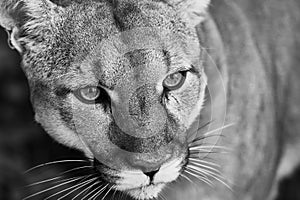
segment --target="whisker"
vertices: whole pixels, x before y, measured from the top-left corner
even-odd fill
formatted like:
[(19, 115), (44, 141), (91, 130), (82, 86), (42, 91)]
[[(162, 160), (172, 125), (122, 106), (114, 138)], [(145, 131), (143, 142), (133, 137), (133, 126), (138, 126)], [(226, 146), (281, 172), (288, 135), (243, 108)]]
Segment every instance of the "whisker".
[(202, 177), (208, 179), (208, 176), (204, 173), (203, 172), (193, 168), (194, 167), (188, 166), (184, 167), (188, 170), (193, 171), (200, 175)]
[(192, 183), (193, 184), (195, 183), (189, 178), (183, 174), (181, 172), (180, 176), (181, 176)]
[[(53, 181), (58, 179), (65, 178), (61, 176), (59, 176), (57, 177), (52, 178), (37, 182), (24, 186), (26, 187), (30, 187), (41, 184)], [(72, 179), (71, 177), (70, 179)]]
[(64, 172), (62, 172), (58, 175), (63, 175), (69, 173), (69, 172), (73, 172), (80, 169), (87, 169), (85, 168), (89, 169), (93, 169), (94, 167), (89, 165), (88, 166), (84, 166), (71, 169)]
[(83, 184), (80, 186), (79, 187), (77, 186), (78, 187), (69, 192), (65, 195), (57, 199), (60, 200), (75, 192), (77, 190), (81, 188), (86, 186), (87, 185), (88, 185), (96, 180), (96, 177), (95, 179), (87, 181), (85, 184)]
[[(65, 177), (61, 176), (70, 172), (75, 171), (79, 169), (86, 168), (92, 168), (92, 166), (85, 166), (83, 167), (79, 167), (74, 169), (68, 170), (64, 172), (61, 172), (59, 175), (59, 176), (52, 178), (41, 181), (34, 183), (30, 184), (24, 187), (30, 187), (45, 183), (50, 182), (56, 180), (58, 180)], [(55, 182), (59, 182), (61, 181), (57, 181)]]
[(189, 160), (200, 163), (204, 163), (210, 165), (215, 166), (219, 168), (221, 167), (221, 166), (215, 163), (208, 161), (191, 158), (188, 158)]
[(38, 195), (51, 190), (62, 186), (72, 182), (74, 182), (81, 179), (85, 177), (86, 176), (80, 176), (82, 177), (78, 177), (71, 180), (66, 181), (60, 184), (49, 188), (36, 193), (31, 195), (27, 197), (22, 199), (23, 200), (25, 200)]
[(164, 196), (163, 194), (158, 194), (158, 197), (162, 199), (163, 200), (167, 200)]
[(210, 145), (201, 144), (201, 145), (196, 146), (188, 148), (191, 150), (196, 149), (204, 149), (211, 148), (220, 149), (224, 149), (229, 150), (230, 148), (224, 146)]
[(119, 195), (121, 200), (123, 200), (125, 195), (126, 194), (122, 192), (118, 193), (121, 195)]
[(202, 125), (203, 126), (198, 127), (196, 132), (197, 132), (211, 124), (213, 124), (211, 123), (215, 121), (216, 120), (211, 120), (209, 121)]
[(91, 192), (91, 194), (97, 190), (100, 190), (93, 195), (93, 196), (88, 199), (89, 200), (93, 200), (100, 196), (105, 190), (107, 188), (108, 184), (104, 185), (106, 186), (101, 185)]
[(210, 179), (204, 178), (201, 176), (200, 176), (189, 170), (187, 170), (186, 173), (187, 173), (194, 177), (198, 180), (205, 183), (211, 187), (213, 188), (216, 186), (211, 182), (213, 181), (208, 180)]
[(70, 162), (85, 163), (90, 163), (90, 161), (86, 160), (60, 160), (58, 161), (54, 161), (42, 164), (39, 165), (29, 169), (28, 170), (24, 172), (26, 174), (36, 169), (47, 166), (55, 164), (70, 163)]
[(222, 178), (222, 177), (219, 171), (216, 172), (208, 170), (208, 169), (201, 168), (193, 165), (188, 165), (187, 167), (191, 169), (195, 169), (194, 170), (202, 173), (208, 175), (214, 175), (220, 177), (218, 178)]
[[(198, 161), (199, 160), (204, 161), (211, 162), (215, 164), (217, 163), (216, 159), (215, 159), (211, 157), (207, 156), (203, 158), (199, 158), (197, 155), (197, 157), (193, 156), (188, 157)], [(192, 155), (196, 155), (194, 154), (189, 154)], [(206, 161), (209, 160), (211, 161)]]
[(192, 168), (196, 170), (205, 174), (209, 173), (210, 174), (220, 175), (219, 171), (215, 172), (216, 171), (211, 171), (208, 169), (202, 168), (195, 165), (187, 165), (187, 167)]
[[(82, 187), (83, 186), (84, 186), (90, 182), (94, 180), (88, 180), (86, 181), (85, 181), (81, 183), (79, 183), (75, 185), (60, 191), (54, 194), (53, 194), (50, 196), (44, 199), (45, 200), (49, 199), (57, 195), (65, 192), (74, 188), (76, 188), (70, 192), (73, 192)], [(72, 193), (66, 193), (68, 194), (63, 196), (63, 197), (67, 196)], [(62, 199), (62, 197), (61, 197), (57, 199)]]
[(212, 182), (207, 178), (203, 177), (202, 175), (198, 175), (193, 172), (190, 170), (186, 169), (185, 172), (196, 178), (201, 181), (207, 184), (213, 188), (214, 186)]
[(190, 155), (194, 155), (197, 154), (199, 155), (203, 153), (212, 154), (226, 154), (231, 153), (227, 151), (223, 151), (216, 149), (202, 149), (200, 150), (192, 150), (190, 151)]
[(233, 190), (231, 186), (230, 186), (223, 180), (221, 179), (225, 179), (223, 176), (219, 177), (218, 176), (214, 176), (210, 175), (211, 177), (215, 179), (221, 183), (225, 186), (227, 187), (225, 188), (228, 188), (232, 193), (233, 191)]
[[(188, 141), (189, 143), (192, 142), (195, 138), (196, 137), (197, 137), (198, 132), (202, 129), (206, 127), (211, 124), (212, 121), (209, 121), (207, 122), (201, 126), (196, 129), (196, 130), (191, 133), (189, 133), (190, 137), (189, 136)], [(200, 124), (200, 119), (198, 125), (199, 127)], [(190, 140), (192, 139), (192, 141), (189, 141)]]
[[(93, 190), (87, 193), (82, 199), (82, 200), (86, 198), (90, 195), (95, 191), (102, 187), (103, 186), (99, 183), (101, 182), (97, 183), (101, 185), (98, 186)], [(90, 198), (89, 197), (89, 199), (90, 199)]]
[(226, 187), (232, 191), (232, 188), (223, 180), (227, 180), (220, 174), (218, 174), (209, 170), (201, 168), (190, 166), (188, 167), (194, 168), (194, 170), (204, 173), (207, 175), (208, 175), (218, 181), (226, 186)]
[(217, 128), (213, 130), (209, 131), (205, 133), (204, 132), (204, 136), (206, 136), (218, 131), (231, 127), (235, 125), (235, 123), (230, 123), (232, 124), (228, 124), (223, 126), (219, 128)]
[[(105, 198), (109, 193), (111, 191), (113, 187), (111, 186), (108, 190), (107, 192), (101, 200), (104, 200)], [(96, 199), (96, 198), (95, 197), (95, 199)]]
[(189, 142), (189, 146), (190, 145), (203, 140), (208, 138), (215, 137), (223, 137), (225, 136), (218, 133), (216, 134), (212, 134), (205, 136), (204, 135), (198, 136), (192, 140), (193, 141)]
[[(92, 175), (88, 176), (81, 180), (80, 181), (77, 185), (77, 188), (76, 188), (68, 193), (62, 197), (58, 198), (61, 199), (62, 199), (67, 196), (71, 194), (77, 190), (83, 187), (85, 187), (85, 186), (90, 184), (94, 182), (95, 181), (97, 181), (97, 177), (91, 178), (92, 177), (96, 175), (97, 174), (90, 174)], [(90, 179), (85, 181), (84, 181), (85, 179)], [(82, 184), (85, 182), (86, 184)], [(82, 182), (83, 180), (84, 182)]]
[[(214, 120), (212, 120), (207, 122), (201, 126), (197, 128), (198, 129), (191, 134), (197, 133), (197, 132), (211, 124), (213, 121)], [(199, 120), (198, 127), (200, 125), (200, 121)]]
[(114, 190), (114, 191), (110, 199), (111, 200), (113, 199), (114, 200), (114, 198), (116, 194), (117, 190)]
[(220, 173), (220, 170), (217, 169), (209, 166), (194, 162), (190, 162), (189, 164), (191, 165), (195, 165), (199, 167), (205, 168), (216, 172), (219, 173)]
[(95, 181), (96, 181), (96, 182), (86, 188), (79, 193), (74, 197), (71, 199), (74, 200), (82, 194), (83, 194), (87, 191), (89, 190), (94, 186), (100, 183), (97, 179), (97, 177)]
[(223, 150), (232, 151), (232, 149), (224, 146), (210, 145), (198, 145), (200, 146), (195, 146), (189, 147), (189, 150), (196, 150), (209, 149), (207, 148), (214, 149), (219, 149)]
[(200, 172), (200, 174), (195, 171), (190, 170), (186, 170), (188, 171), (193, 174), (194, 174), (194, 176), (203, 182), (204, 182), (209, 185), (209, 186), (213, 188), (214, 186), (215, 188), (215, 186), (211, 180), (207, 177), (205, 176), (204, 178), (201, 174)]

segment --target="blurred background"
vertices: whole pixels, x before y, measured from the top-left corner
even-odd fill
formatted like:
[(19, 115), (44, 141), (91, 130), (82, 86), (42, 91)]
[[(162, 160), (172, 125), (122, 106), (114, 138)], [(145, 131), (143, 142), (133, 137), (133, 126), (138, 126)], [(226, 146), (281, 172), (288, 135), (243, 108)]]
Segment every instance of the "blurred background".
[[(16, 51), (9, 48), (7, 42), (7, 33), (2, 29), (0, 29), (0, 200), (17, 200), (23, 197), (48, 187), (50, 186), (46, 184), (39, 184), (33, 187), (23, 187), (34, 182), (57, 176), (60, 172), (64, 171), (70, 167), (65, 164), (58, 164), (46, 167), (41, 170), (37, 169), (27, 174), (23, 174), (26, 170), (42, 163), (65, 159), (69, 160), (76, 159), (84, 159), (81, 153), (63, 146), (52, 140), (34, 120), (34, 116), (30, 102), (28, 85), (25, 77), (20, 67), (20, 57)], [(300, 200), (300, 170), (281, 182), (280, 189), (280, 194), (278, 200)], [(44, 199), (43, 195), (33, 199)]]
[[(41, 190), (41, 189), (49, 187), (49, 184), (39, 184), (34, 187), (24, 188), (25, 185), (56, 176), (70, 167), (65, 164), (58, 164), (46, 167), (48, 170), (35, 170), (27, 174), (24, 174), (25, 171), (37, 165), (51, 161), (61, 160), (68, 159), (66, 160), (81, 159), (85, 158), (81, 153), (61, 145), (52, 140), (34, 120), (34, 114), (30, 102), (29, 91), (26, 79), (23, 72), (20, 67), (20, 57), (16, 50), (11, 50), (8, 46), (6, 32), (1, 27), (0, 32), (0, 200), (18, 200), (28, 195)], [(44, 199), (40, 196), (32, 199)]]

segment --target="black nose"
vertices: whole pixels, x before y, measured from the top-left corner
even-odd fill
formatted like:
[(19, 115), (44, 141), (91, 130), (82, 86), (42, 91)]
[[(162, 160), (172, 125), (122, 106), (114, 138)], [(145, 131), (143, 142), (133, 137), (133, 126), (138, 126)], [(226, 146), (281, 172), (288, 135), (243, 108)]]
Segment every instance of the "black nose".
[(156, 170), (148, 172), (142, 172), (150, 178), (150, 185), (152, 183), (154, 176), (159, 170), (159, 169)]

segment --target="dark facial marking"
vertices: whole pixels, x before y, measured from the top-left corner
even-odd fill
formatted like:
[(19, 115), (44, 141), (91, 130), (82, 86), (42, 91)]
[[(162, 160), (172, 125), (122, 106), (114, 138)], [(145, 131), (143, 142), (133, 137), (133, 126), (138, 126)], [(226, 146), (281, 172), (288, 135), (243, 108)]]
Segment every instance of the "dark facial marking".
[(150, 94), (151, 88), (146, 88), (150, 86), (145, 85), (141, 87), (140, 87), (134, 92), (129, 101), (129, 113), (132, 118), (141, 126), (143, 126), (149, 119), (149, 114), (152, 104), (150, 99), (149, 98), (150, 96), (154, 94)]
[(71, 111), (70, 113), (70, 108), (62, 106), (62, 107), (59, 108), (58, 111), (59, 109), (60, 118), (64, 121), (66, 126), (69, 128), (74, 130), (75, 128), (75, 127), (72, 120), (73, 120), (73, 115)]
[(56, 96), (63, 98), (65, 98), (67, 94), (68, 94), (72, 91), (70, 89), (63, 86), (57, 86), (56, 90), (54, 92)]
[(122, 6), (122, 13), (121, 11), (120, 16), (126, 17), (127, 16), (133, 13), (140, 13), (140, 10), (135, 4), (130, 2), (126, 2), (125, 5), (119, 5)]
[(166, 64), (168, 67), (171, 66), (171, 57), (169, 52), (165, 50), (163, 50), (164, 60), (165, 58)]

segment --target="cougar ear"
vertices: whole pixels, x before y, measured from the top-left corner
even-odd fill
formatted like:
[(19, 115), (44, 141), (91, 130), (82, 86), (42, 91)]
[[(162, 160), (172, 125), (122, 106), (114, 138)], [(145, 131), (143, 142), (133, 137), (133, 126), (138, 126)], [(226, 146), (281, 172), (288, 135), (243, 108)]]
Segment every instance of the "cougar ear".
[(205, 18), (206, 12), (207, 9), (211, 1), (212, 0), (167, 0), (167, 2), (175, 7), (175, 9), (177, 9), (182, 18), (183, 19), (192, 27), (194, 27), (200, 23)]
[(21, 53), (22, 49), (18, 42), (16, 40), (19, 31), (19, 27), (20, 27), (24, 20), (24, 9), (23, 10), (24, 5), (22, 1), (16, 0), (0, 0), (0, 25), (4, 28), (5, 28), (9, 36), (9, 43), (11, 46), (11, 48), (16, 48)]
[(22, 52), (22, 48), (18, 40), (21, 30), (28, 31), (32, 31), (39, 27), (43, 29), (47, 29), (50, 28), (49, 25), (53, 20), (54, 18), (63, 8), (56, 5), (49, 0), (0, 0), (0, 25), (6, 29), (9, 34), (9, 38), (11, 45), (15, 48), (20, 52)]

